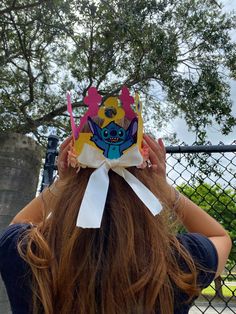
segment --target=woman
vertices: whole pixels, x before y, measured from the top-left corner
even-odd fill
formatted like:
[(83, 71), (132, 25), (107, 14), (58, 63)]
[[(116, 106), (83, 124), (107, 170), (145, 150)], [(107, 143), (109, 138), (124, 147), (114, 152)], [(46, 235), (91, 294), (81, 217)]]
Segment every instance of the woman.
[[(140, 313), (183, 314), (188, 312), (192, 302), (204, 287), (208, 286), (223, 270), (231, 248), (231, 240), (221, 225), (200, 208), (169, 185), (166, 178), (165, 149), (161, 138), (157, 142), (145, 134), (144, 139), (149, 148), (150, 166), (144, 169), (130, 168), (129, 170), (155, 194), (166, 209), (154, 218), (124, 180), (114, 172), (110, 172), (110, 185), (101, 227), (100, 229), (84, 229), (74, 226), (83, 195), (92, 169), (81, 169), (78, 173), (66, 164), (71, 138), (67, 139), (61, 146), (58, 162), (59, 178), (51, 188), (47, 189), (17, 214), (0, 239), (0, 270), (6, 286), (12, 309), (14, 314), (42, 313), (50, 314), (89, 313), (109, 314)], [(185, 235), (174, 235), (173, 222), (176, 216), (188, 231)]]

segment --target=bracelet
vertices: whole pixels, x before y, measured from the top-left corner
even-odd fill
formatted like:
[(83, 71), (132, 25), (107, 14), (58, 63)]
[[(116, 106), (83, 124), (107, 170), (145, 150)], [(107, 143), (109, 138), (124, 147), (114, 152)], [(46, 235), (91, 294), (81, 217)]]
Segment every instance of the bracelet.
[(57, 180), (56, 180), (48, 187), (48, 191), (55, 197), (57, 197), (59, 194), (59, 190), (57, 186), (56, 185)]
[(44, 221), (49, 218), (53, 211), (51, 207), (52, 203), (52, 199), (53, 201), (55, 196), (56, 197), (56, 195), (55, 195), (50, 191), (49, 187), (46, 187), (42, 192), (40, 195), (42, 200), (43, 206), (43, 221)]
[(177, 190), (175, 188), (175, 200), (173, 204), (172, 208), (173, 212), (174, 210), (175, 212), (178, 207), (181, 196), (181, 193)]

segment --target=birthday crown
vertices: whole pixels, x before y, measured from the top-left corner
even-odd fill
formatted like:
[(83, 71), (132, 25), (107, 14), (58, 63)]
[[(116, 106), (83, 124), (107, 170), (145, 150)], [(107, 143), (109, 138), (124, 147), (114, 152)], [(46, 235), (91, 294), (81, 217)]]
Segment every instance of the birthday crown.
[[(69, 164), (73, 167), (84, 167), (97, 168), (91, 175), (82, 201), (77, 220), (77, 226), (87, 228), (99, 228), (101, 223), (104, 208), (109, 184), (109, 180), (108, 173), (110, 169), (122, 176), (154, 216), (161, 211), (161, 206), (157, 198), (134, 176), (124, 168), (133, 166), (144, 168), (148, 155), (147, 147), (142, 144), (143, 134), (142, 104), (136, 92), (135, 97), (131, 96), (128, 88), (124, 86), (119, 97), (108, 97), (102, 104), (102, 98), (95, 87), (90, 87), (83, 102), (88, 106), (88, 109), (80, 121), (80, 125), (76, 126), (72, 110), (71, 97), (69, 91), (67, 94), (67, 105), (70, 118), (73, 137), (73, 144), (69, 153)], [(99, 117), (103, 124), (99, 125), (95, 120)], [(125, 130), (122, 121), (128, 122), (128, 126)], [(84, 131), (85, 126), (89, 126), (89, 131)], [(91, 200), (96, 199), (96, 204)]]
[[(71, 101), (69, 92), (67, 95), (68, 109), (70, 116), (71, 124), (74, 141), (75, 154), (80, 155), (80, 154), (85, 143), (86, 143), (102, 151), (104, 156), (109, 159), (118, 159), (124, 154), (127, 149), (136, 144), (142, 153), (143, 124), (142, 115), (142, 105), (137, 92), (133, 98), (126, 86), (121, 89), (121, 95), (118, 97), (108, 97), (102, 104), (102, 98), (95, 87), (90, 87), (88, 90), (88, 95), (84, 98), (84, 102), (88, 107), (87, 111), (80, 121), (80, 125), (76, 126), (72, 111)], [(125, 120), (130, 122), (129, 126), (127, 130), (120, 126), (119, 122)], [(100, 126), (92, 119), (96, 117), (100, 118), (103, 122), (101, 126)], [(86, 124), (88, 124), (91, 132), (81, 132)]]

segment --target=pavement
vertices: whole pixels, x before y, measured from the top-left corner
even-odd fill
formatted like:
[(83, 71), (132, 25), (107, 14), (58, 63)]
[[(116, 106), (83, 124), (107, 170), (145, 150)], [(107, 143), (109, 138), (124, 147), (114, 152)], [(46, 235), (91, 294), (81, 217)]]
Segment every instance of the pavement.
[(194, 305), (189, 312), (189, 314), (236, 314), (236, 304), (229, 304), (228, 308), (225, 304), (219, 303), (215, 303), (211, 305), (213, 306), (209, 306), (209, 303), (197, 303), (195, 307)]

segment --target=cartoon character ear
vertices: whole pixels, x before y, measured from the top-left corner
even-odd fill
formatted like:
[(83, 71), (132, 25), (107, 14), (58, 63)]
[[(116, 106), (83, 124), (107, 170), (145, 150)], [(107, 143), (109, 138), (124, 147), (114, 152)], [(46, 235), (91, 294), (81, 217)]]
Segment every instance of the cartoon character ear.
[(133, 118), (127, 130), (127, 132), (126, 130), (128, 136), (132, 136), (132, 137), (137, 133), (138, 127), (138, 120), (135, 116), (135, 118)]
[(90, 128), (90, 129), (93, 134), (98, 136), (101, 137), (101, 129), (89, 116), (88, 119), (88, 124)]

